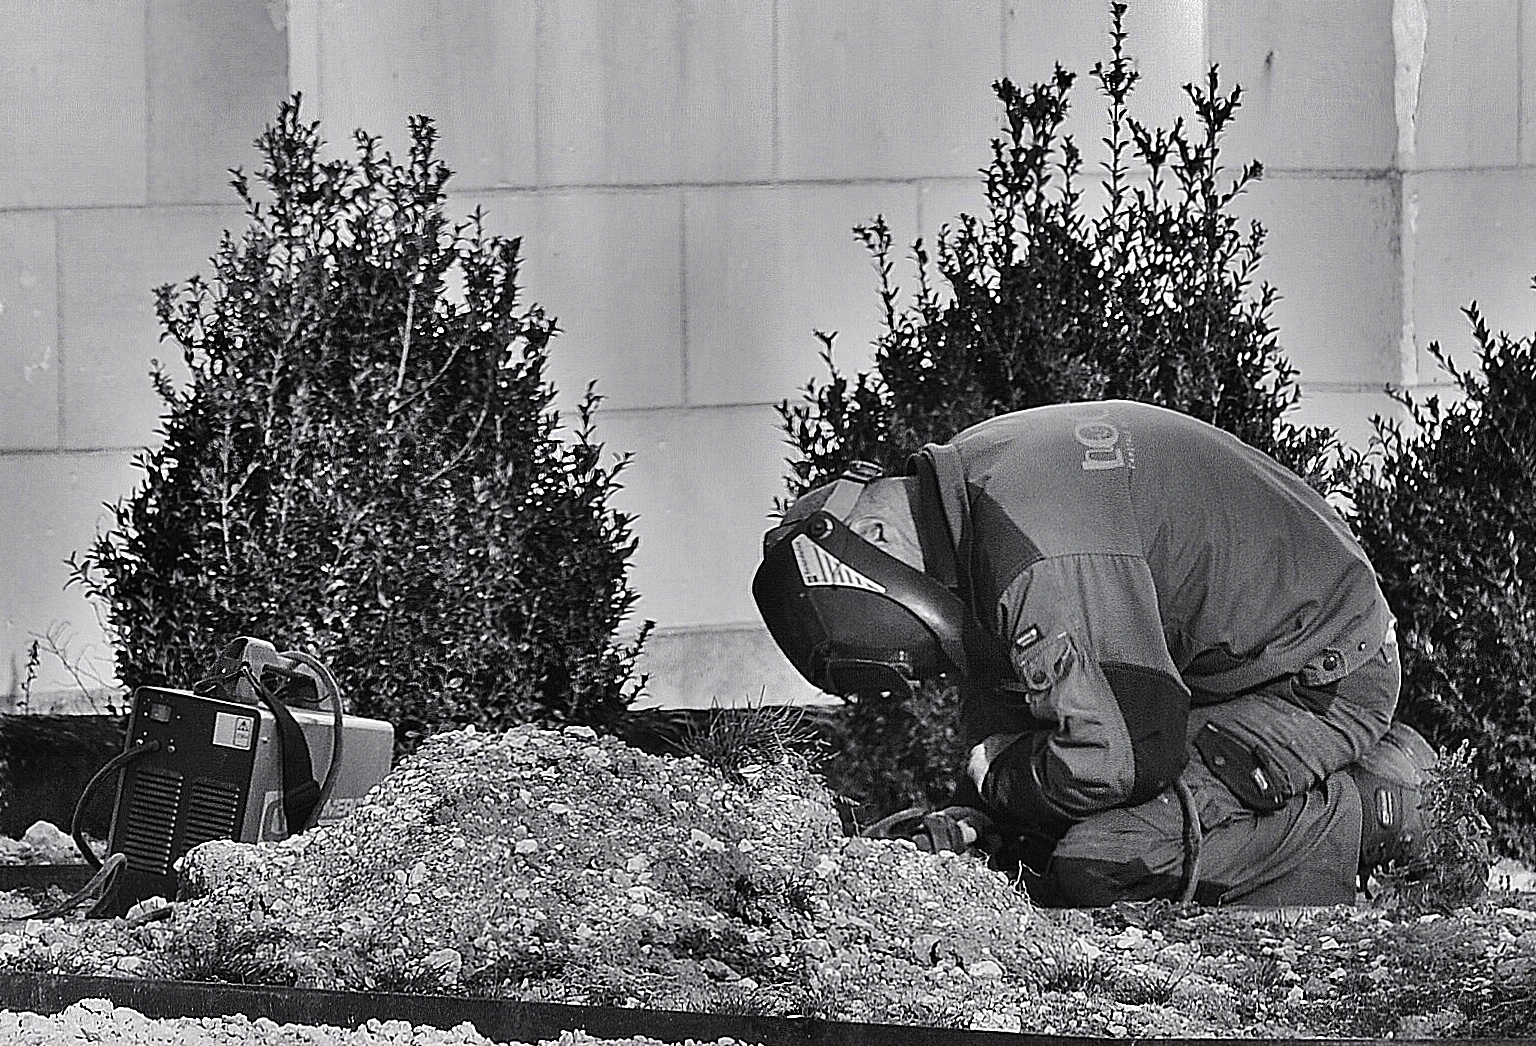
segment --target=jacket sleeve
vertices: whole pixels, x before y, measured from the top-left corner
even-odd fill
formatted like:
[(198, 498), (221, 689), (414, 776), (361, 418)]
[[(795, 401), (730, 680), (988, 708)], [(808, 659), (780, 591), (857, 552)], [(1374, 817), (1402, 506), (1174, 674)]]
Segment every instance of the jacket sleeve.
[(999, 601), (997, 618), (1016, 678), (995, 692), (975, 694), (971, 700), (996, 704), (970, 715), (972, 742), (967, 772), (985, 801), (1004, 813), (1027, 822), (1062, 825), (1110, 808), (1135, 805), (1157, 796), (1175, 780), (1188, 760), (1189, 695), (1169, 654), (1151, 576), (1140, 557), (1111, 554), (1082, 554), (1038, 560), (1010, 585)]

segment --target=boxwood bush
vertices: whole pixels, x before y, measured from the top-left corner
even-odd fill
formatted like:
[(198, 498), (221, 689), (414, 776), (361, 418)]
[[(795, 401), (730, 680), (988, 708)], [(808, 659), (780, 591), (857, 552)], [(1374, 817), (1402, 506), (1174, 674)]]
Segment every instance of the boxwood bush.
[[(1266, 232), (1236, 216), (1234, 202), (1263, 173), (1257, 161), (1230, 172), (1223, 164), (1220, 141), (1239, 109), (1241, 88), (1223, 89), (1214, 66), (1203, 83), (1186, 85), (1193, 120), (1152, 128), (1130, 116), (1127, 105), (1139, 78), (1126, 47), (1125, 3), (1110, 5), (1110, 55), (1091, 72), (1109, 116), (1103, 202), (1095, 214), (1086, 205), (1081, 153), (1062, 130), (1076, 76), (1058, 65), (1051, 79), (1022, 89), (1005, 78), (994, 85), (1003, 121), (983, 174), (987, 209), (944, 227), (932, 251), (920, 239), (912, 247), (915, 289), (910, 295), (895, 283), (891, 233), (881, 218), (854, 231), (871, 253), (884, 314), (871, 371), (848, 376), (834, 365), (832, 335), (820, 334), (828, 377), (808, 384), (800, 401), (779, 406), (789, 444), (790, 497), (835, 477), (853, 459), (871, 460), (900, 473), (909, 454), (996, 414), (1060, 401), (1131, 398), (1182, 410), (1234, 433), (1325, 488), (1339, 481), (1332, 432), (1295, 426), (1284, 417), (1299, 397), (1294, 370), (1280, 351), (1271, 315), (1277, 292), (1256, 280)], [(877, 816), (913, 802), (942, 802), (954, 785), (954, 768), (963, 765), (954, 723), (954, 688), (939, 684), (906, 706), (871, 700), (848, 705), (840, 741), (825, 761), (835, 789), (861, 803), (859, 817)]]
[(644, 638), (620, 643), (615, 632), (637, 598), (626, 582), (633, 521), (611, 503), (625, 459), (606, 461), (592, 430), (598, 396), (588, 386), (573, 426), (563, 426), (544, 369), (557, 323), (520, 294), (520, 241), (486, 234), (479, 213), (453, 224), (446, 213), (447, 168), (435, 157), (436, 130), (426, 117), (411, 119), (409, 155), (400, 163), (359, 130), (352, 159), (324, 159), (318, 124), (304, 121), (295, 95), (256, 142), (262, 160), (254, 175), (231, 172), (249, 224), (239, 236), (226, 232), (211, 262), (213, 271), (155, 291), (163, 336), (179, 346), (189, 376), (183, 384), (157, 365), (153, 381), (165, 404), (161, 443), (137, 456), (142, 483), (116, 506), (112, 526), (75, 560), (75, 577), (104, 607), (122, 683), (191, 685), (231, 636), (253, 635), (314, 654), (333, 667), (357, 712), (391, 720), (405, 748), (440, 724), (615, 723), (639, 690), (634, 664)]
[(1361, 475), (1353, 489), (1354, 527), (1378, 571), (1398, 623), (1404, 679), (1400, 716), (1443, 750), (1470, 743), (1472, 768), (1487, 792), (1482, 805), (1500, 850), (1536, 862), (1536, 509), (1536, 336), (1518, 338), (1491, 330), (1476, 302), (1466, 309), (1475, 350), (1475, 365), (1460, 368), (1438, 342), (1429, 349), (1454, 383), (1455, 396), (1444, 402), (1437, 394), (1421, 401), (1398, 389), (1394, 394), (1408, 415), (1408, 426), (1378, 417), (1372, 449), (1353, 460)]

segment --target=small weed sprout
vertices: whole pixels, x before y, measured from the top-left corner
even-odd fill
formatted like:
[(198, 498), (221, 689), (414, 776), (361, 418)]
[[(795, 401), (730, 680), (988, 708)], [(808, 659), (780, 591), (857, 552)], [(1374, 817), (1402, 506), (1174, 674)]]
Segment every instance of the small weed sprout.
[(784, 884), (784, 901), (791, 910), (807, 915), (814, 914), (823, 889), (820, 882), (814, 874), (807, 872), (801, 872), (790, 877)]
[(460, 981), (461, 990), (471, 997), (493, 998), (508, 995), (520, 988), (532, 992), (532, 985), (545, 983), (558, 979), (566, 968), (564, 962), (541, 952), (531, 951), (500, 953), (485, 964), (465, 972)]
[(844, 1011), (843, 1007), (834, 991), (825, 984), (813, 984), (803, 990), (800, 1002), (800, 1015), (823, 1020), (839, 1020)]
[(368, 991), (408, 994), (431, 994), (443, 992), (444, 986), (440, 970), (418, 960), (406, 960), (387, 957), (374, 966), (364, 977), (364, 986)]
[(1063, 939), (1049, 946), (1041, 961), (1038, 987), (1041, 992), (1066, 992), (1087, 991), (1103, 987), (1105, 968), (1100, 958), (1079, 947), (1074, 947), (1075, 940)]
[(907, 1001), (898, 1005), (889, 1018), (904, 1025), (957, 1030), (963, 1030), (969, 1028), (970, 1018), (966, 1013), (954, 1007), (941, 1004), (932, 1004), (919, 1001)]
[(1269, 930), (1283, 936), (1293, 936), (1305, 920), (1306, 914), (1302, 909), (1281, 907), (1266, 912), (1256, 920), (1256, 925), (1260, 928)]
[(740, 708), (713, 707), (703, 728), (691, 728), (681, 741), (684, 754), (699, 758), (731, 783), (740, 785), (753, 781), (766, 769), (794, 759), (810, 762), (821, 742), (803, 708), (791, 706), (769, 706), (759, 702)]
[(1176, 989), (1189, 973), (1188, 968), (1174, 969), (1158, 966), (1138, 965), (1134, 967), (1106, 970), (1107, 991), (1116, 1001), (1128, 1005), (1165, 1005), (1172, 1001)]
[(712, 984), (701, 989), (698, 999), (701, 1011), (748, 1017), (759, 1016), (773, 1017), (810, 1016), (818, 1014), (827, 1006), (827, 1000), (819, 993), (814, 993), (789, 985), (770, 985), (752, 986), (735, 982), (722, 984)]
[(297, 982), (298, 973), (287, 960), (287, 934), (277, 927), (258, 928), (219, 920), (208, 934), (186, 934), (179, 937), (151, 964), (155, 976), (176, 980), (252, 985), (292, 986)]
[(1248, 961), (1238, 968), (1230, 982), (1234, 988), (1245, 991), (1261, 993), (1273, 988), (1281, 982), (1282, 970), (1277, 960), (1270, 956), (1262, 956)]
[(716, 900), (716, 905), (719, 910), (752, 926), (766, 926), (772, 923), (777, 910), (777, 900), (776, 891), (758, 882), (746, 874), (736, 874), (731, 880), (729, 885)]
[(27, 649), (27, 656), (18, 682), (14, 662), (12, 672), (13, 678), (11, 690), (8, 696), (11, 704), (17, 713), (26, 714), (31, 707), (32, 691), (40, 664), (39, 640), (34, 636)]

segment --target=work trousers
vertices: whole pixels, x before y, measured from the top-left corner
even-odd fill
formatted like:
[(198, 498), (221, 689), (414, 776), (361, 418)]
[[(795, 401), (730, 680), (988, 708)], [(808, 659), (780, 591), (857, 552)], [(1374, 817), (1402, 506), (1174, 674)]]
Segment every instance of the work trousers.
[[(1139, 806), (1104, 811), (1072, 826), (1057, 844), (1035, 892), (1042, 903), (1066, 906), (1100, 906), (1121, 899), (1179, 898), (1189, 891), (1193, 872), (1193, 898), (1203, 903), (1278, 906), (1353, 903), (1362, 818), (1360, 796), (1346, 768), (1385, 736), (1397, 703), (1401, 675), (1396, 646), (1389, 641), (1378, 655), (1334, 683), (1313, 687), (1294, 677), (1191, 711), (1191, 738), (1208, 721), (1264, 753), (1277, 774), (1284, 803), (1277, 811), (1261, 812), (1246, 807), (1193, 750), (1178, 786)], [(1198, 831), (1187, 821), (1191, 813), (1198, 819)]]

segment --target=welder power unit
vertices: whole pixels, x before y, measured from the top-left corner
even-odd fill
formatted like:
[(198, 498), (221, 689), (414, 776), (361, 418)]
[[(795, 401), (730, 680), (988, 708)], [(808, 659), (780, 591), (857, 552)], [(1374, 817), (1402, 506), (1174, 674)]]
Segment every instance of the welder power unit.
[[(77, 805), (72, 831), (77, 845), (102, 882), (92, 915), (119, 916), (148, 897), (176, 898), (176, 862), (195, 845), (218, 839), (252, 842), (281, 839), (319, 824), (340, 820), (390, 770), (394, 736), (390, 723), (347, 714), (334, 677), (323, 663), (300, 651), (279, 651), (265, 640), (241, 637), (222, 650), (209, 675), (187, 690), (142, 685), (133, 692), (124, 749), (88, 783)], [(105, 859), (96, 858), (78, 825), (94, 790), (114, 775), (119, 778)]]

